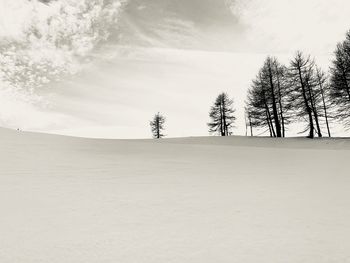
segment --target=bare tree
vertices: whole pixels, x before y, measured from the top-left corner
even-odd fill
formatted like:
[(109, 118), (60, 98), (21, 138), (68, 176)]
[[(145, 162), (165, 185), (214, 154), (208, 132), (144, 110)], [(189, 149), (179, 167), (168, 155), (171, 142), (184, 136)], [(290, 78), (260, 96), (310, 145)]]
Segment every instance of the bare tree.
[(248, 112), (248, 116), (250, 117), (250, 126), (253, 127), (263, 128), (267, 128), (269, 132), (271, 137), (275, 137), (276, 133), (274, 128), (272, 124), (272, 118), (269, 106), (267, 95), (266, 87), (260, 71), (258, 76), (253, 80), (251, 88), (248, 91), (248, 96), (246, 104), (247, 104), (246, 108)]
[(315, 75), (315, 64), (313, 60), (308, 56), (304, 56), (303, 52), (298, 52), (294, 58), (291, 62), (288, 75), (290, 84), (290, 102), (293, 106), (296, 112), (297, 117), (303, 120), (307, 119), (308, 124), (306, 130), (309, 130), (308, 138), (314, 138), (315, 132), (317, 132), (318, 136), (322, 138), (322, 133), (319, 120), (319, 111), (321, 99), (320, 92), (318, 88), (317, 81)]
[(338, 44), (335, 52), (334, 53), (335, 57), (332, 63), (331, 71), (330, 84), (330, 98), (333, 105), (337, 107), (337, 118), (342, 121), (345, 121), (345, 125), (350, 125), (350, 30), (346, 36), (346, 40)]
[(164, 137), (165, 136), (163, 133), (164, 129), (165, 129), (164, 125), (166, 120), (165, 117), (158, 112), (155, 116), (154, 116), (152, 121), (150, 121), (151, 130), (152, 132), (153, 138), (158, 139), (160, 139)]
[(316, 73), (317, 81), (322, 100), (324, 115), (325, 120), (328, 134), (329, 137), (331, 137), (331, 134), (329, 122), (329, 101), (329, 83), (328, 78), (325, 72), (321, 70), (318, 66), (316, 69)]
[(233, 100), (229, 98), (228, 93), (221, 93), (216, 99), (213, 106), (211, 108), (209, 115), (211, 119), (211, 123), (208, 123), (210, 133), (217, 133), (222, 136), (229, 136), (233, 127), (236, 118), (234, 114), (235, 110), (233, 107)]
[(282, 137), (282, 132), (281, 128), (280, 117), (278, 113), (277, 104), (277, 95), (276, 97), (277, 91), (277, 87), (275, 87), (274, 76), (275, 65), (274, 67), (273, 65), (274, 63), (272, 58), (268, 57), (263, 68), (263, 72), (266, 76), (268, 78), (269, 94), (271, 98), (272, 102), (272, 109), (274, 122), (276, 130), (276, 133), (277, 137)]
[(288, 77), (287, 79), (288, 74), (288, 70), (286, 66), (279, 63), (277, 59), (275, 57), (274, 62), (275, 70), (275, 74), (277, 89), (278, 106), (279, 112), (282, 131), (282, 137), (286, 137), (287, 126), (291, 123), (292, 119), (291, 113), (292, 107), (290, 103), (288, 103), (289, 90)]
[(271, 137), (285, 137), (286, 133), (286, 127), (290, 121), (289, 120), (288, 112), (290, 108), (287, 104), (287, 100), (286, 98), (288, 94), (286, 80), (286, 67), (279, 63), (276, 58), (268, 57), (256, 78), (252, 83), (251, 87), (248, 92), (248, 97), (246, 103), (246, 111), (248, 111), (247, 115), (250, 116), (250, 124), (255, 127), (268, 129)]

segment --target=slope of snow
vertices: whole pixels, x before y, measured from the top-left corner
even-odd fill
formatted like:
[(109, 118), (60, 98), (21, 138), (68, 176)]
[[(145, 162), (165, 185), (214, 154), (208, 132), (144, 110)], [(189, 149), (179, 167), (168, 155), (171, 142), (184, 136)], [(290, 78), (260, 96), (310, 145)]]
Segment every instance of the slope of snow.
[(273, 140), (265, 138), (246, 138), (242, 137), (220, 138), (213, 137), (156, 140), (98, 140), (19, 132), (0, 129), (0, 154), (2, 162), (0, 168), (0, 259), (1, 263), (16, 262), (34, 263), (41, 262), (89, 263), (94, 262), (150, 262), (154, 263), (175, 262), (228, 262), (284, 262), (288, 263), (303, 262), (347, 262), (350, 258), (350, 179), (348, 169), (348, 162), (350, 155), (350, 141), (345, 139), (311, 141), (304, 139)]

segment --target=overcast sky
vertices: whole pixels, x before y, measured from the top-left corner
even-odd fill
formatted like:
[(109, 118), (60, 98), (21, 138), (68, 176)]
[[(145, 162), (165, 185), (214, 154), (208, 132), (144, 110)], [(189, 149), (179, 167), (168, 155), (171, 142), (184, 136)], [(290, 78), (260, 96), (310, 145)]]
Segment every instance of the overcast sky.
[(121, 138), (150, 138), (148, 123), (154, 113), (163, 112), (167, 118), (167, 133), (170, 137), (207, 135), (208, 111), (216, 95), (223, 90), (235, 98), (238, 118), (235, 134), (244, 134), (243, 109), (246, 91), (267, 54), (275, 55), (286, 64), (296, 50), (302, 50), (313, 55), (321, 66), (327, 69), (336, 43), (344, 38), (345, 32), (350, 28), (349, 1), (345, 0), (238, 0), (234, 1), (206, 0), (140, 0), (118, 1), (96, 0), (64, 0), (42, 3), (35, 0), (0, 0), (0, 122), (2, 126), (20, 129), (92, 137)]

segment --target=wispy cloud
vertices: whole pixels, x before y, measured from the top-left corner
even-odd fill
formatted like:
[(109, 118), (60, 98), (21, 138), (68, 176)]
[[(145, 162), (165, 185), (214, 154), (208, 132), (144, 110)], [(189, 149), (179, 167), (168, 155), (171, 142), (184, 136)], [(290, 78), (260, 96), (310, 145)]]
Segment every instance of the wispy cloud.
[[(48, 4), (35, 0), (31, 1), (25, 0), (1, 0), (0, 5), (0, 87), (3, 94), (16, 94), (17, 100), (35, 103), (40, 101), (35, 91), (53, 81), (57, 81), (63, 76), (76, 73), (89, 54), (103, 41), (109, 37), (110, 30), (117, 25), (119, 16), (124, 0), (69, 0), (53, 1)], [(7, 113), (6, 109), (0, 110)], [(3, 120), (8, 118), (4, 115)], [(2, 103), (0, 107), (5, 107)], [(8, 100), (12, 101), (13, 97)]]
[(337, 41), (341, 40), (348, 29), (350, 29), (350, 18), (349, 14), (350, 4), (349, 0), (333, 0), (335, 1), (324, 0), (234, 0), (232, 4), (232, 9), (238, 16), (247, 29), (246, 33), (247, 41), (249, 41), (249, 47), (254, 50), (273, 52), (290, 52), (296, 49), (303, 49), (309, 52), (316, 53), (331, 53)]

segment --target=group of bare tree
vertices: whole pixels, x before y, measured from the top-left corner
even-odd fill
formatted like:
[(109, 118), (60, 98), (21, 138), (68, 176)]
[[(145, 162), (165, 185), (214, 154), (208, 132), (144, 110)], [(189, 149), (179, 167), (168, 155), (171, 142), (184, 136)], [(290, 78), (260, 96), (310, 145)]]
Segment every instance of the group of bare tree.
[(324, 136), (325, 129), (329, 138), (331, 135), (330, 120), (340, 120), (349, 126), (350, 110), (350, 31), (346, 39), (343, 43), (338, 44), (335, 54), (335, 58), (332, 64), (329, 74), (321, 70), (310, 56), (306, 55), (299, 51), (291, 61), (288, 66), (282, 65), (275, 57), (268, 57), (256, 77), (253, 81), (248, 93), (246, 104), (246, 120), (252, 136), (253, 136), (253, 128), (256, 128), (269, 131), (271, 137), (285, 137), (288, 125), (293, 122), (302, 121), (306, 125), (302, 133), (308, 131), (308, 137), (311, 138)]
[(290, 62), (289, 66), (282, 65), (275, 57), (268, 57), (249, 89), (246, 104), (246, 113), (252, 136), (253, 128), (265, 129), (269, 131), (271, 137), (286, 137), (287, 126), (294, 121), (301, 120), (306, 123), (305, 131), (309, 131), (308, 138), (313, 138), (316, 132), (319, 138), (323, 136), (322, 131), (323, 124), (327, 125), (328, 136), (331, 136), (329, 124), (329, 109), (330, 105), (329, 98), (330, 85), (326, 75), (315, 63), (310, 57), (305, 55), (299, 51)]
[(286, 68), (278, 62), (276, 58), (268, 57), (255, 79), (253, 80), (252, 85), (248, 92), (248, 96), (246, 108), (246, 118), (248, 121), (250, 127), (251, 135), (253, 136), (253, 127), (265, 128), (269, 131), (271, 136), (276, 137), (284, 137), (286, 134), (286, 127), (290, 121), (289, 110), (290, 106), (286, 102), (287, 93), (286, 88), (287, 83), (286, 78)]
[(346, 126), (350, 126), (350, 31), (347, 32), (346, 38), (343, 42), (338, 44), (335, 53), (335, 57), (332, 63), (332, 66), (330, 70), (330, 88), (329, 96), (333, 106), (336, 108), (336, 113), (337, 119), (343, 122)]
[(216, 133), (221, 136), (228, 136), (232, 135), (232, 128), (234, 127), (234, 123), (236, 119), (235, 114), (234, 116), (235, 110), (233, 107), (233, 99), (230, 99), (228, 93), (219, 94), (210, 110), (209, 115), (211, 122), (208, 123), (210, 133)]
[[(315, 62), (310, 55), (306, 55), (299, 51), (287, 66), (280, 63), (277, 58), (268, 56), (249, 88), (245, 107), (247, 134), (254, 135), (254, 128), (264, 132), (269, 132), (271, 137), (286, 137), (290, 123), (303, 122), (305, 126), (301, 133), (308, 132), (308, 138), (321, 137), (326, 133), (331, 138), (331, 130), (330, 121), (337, 120), (350, 127), (350, 30), (344, 41), (337, 46), (329, 73), (324, 72)], [(236, 118), (232, 100), (227, 93), (220, 93), (210, 110), (209, 115), (211, 120), (208, 124), (210, 133), (215, 133), (221, 136), (231, 136)], [(165, 117), (158, 112), (151, 122), (152, 133), (154, 138), (163, 138)]]

